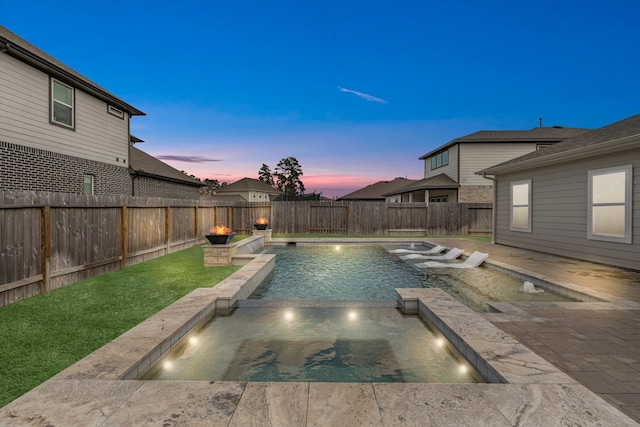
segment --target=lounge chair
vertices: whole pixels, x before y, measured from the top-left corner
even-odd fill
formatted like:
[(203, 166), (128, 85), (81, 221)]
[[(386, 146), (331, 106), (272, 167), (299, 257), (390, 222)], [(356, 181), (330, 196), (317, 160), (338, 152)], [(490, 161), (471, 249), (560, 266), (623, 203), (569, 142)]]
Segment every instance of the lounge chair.
[(442, 268), (446, 267), (453, 268), (473, 268), (477, 267), (483, 263), (489, 256), (489, 254), (476, 251), (463, 262), (461, 263), (444, 263), (433, 261), (429, 261), (422, 263), (416, 264), (414, 265), (420, 268)]
[(447, 252), (446, 254), (438, 256), (428, 256), (420, 254), (411, 254), (399, 257), (402, 259), (405, 260), (419, 259), (422, 260), (452, 260), (457, 258), (461, 256), (464, 251), (460, 249), (454, 247), (454, 248)]
[(397, 249), (391, 250), (388, 252), (393, 253), (401, 253), (422, 254), (438, 254), (446, 250), (446, 247), (439, 245), (436, 246), (426, 251), (423, 251), (411, 249)]

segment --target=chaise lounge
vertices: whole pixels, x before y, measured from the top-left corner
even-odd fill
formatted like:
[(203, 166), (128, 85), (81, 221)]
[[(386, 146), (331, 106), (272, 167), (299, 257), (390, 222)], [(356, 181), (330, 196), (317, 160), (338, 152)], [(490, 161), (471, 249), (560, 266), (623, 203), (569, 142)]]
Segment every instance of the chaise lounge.
[(415, 259), (424, 260), (452, 260), (458, 258), (465, 252), (461, 249), (455, 247), (446, 253), (446, 254), (438, 256), (428, 256), (420, 254), (411, 254), (399, 257), (402, 259), (405, 260), (411, 260)]
[(426, 251), (415, 250), (411, 249), (397, 249), (391, 250), (388, 252), (393, 253), (399, 253), (420, 254), (424, 254), (422, 255), (431, 254), (437, 254), (441, 253), (446, 250), (446, 247), (439, 245), (436, 246)]
[(414, 265), (420, 268), (438, 268), (442, 267), (457, 268), (474, 268), (480, 266), (489, 256), (489, 254), (476, 251), (463, 262), (461, 263), (444, 263), (433, 261), (429, 261), (422, 263), (416, 264)]

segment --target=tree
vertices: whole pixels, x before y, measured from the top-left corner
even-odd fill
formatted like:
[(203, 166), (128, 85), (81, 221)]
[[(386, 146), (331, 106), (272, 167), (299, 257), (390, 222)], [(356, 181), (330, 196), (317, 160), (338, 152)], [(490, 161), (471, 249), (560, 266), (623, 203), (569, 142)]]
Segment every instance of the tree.
[(305, 190), (304, 185), (300, 178), (303, 174), (301, 166), (295, 157), (288, 157), (280, 161), (275, 168), (276, 186), (279, 190), (283, 192), (286, 200), (295, 200), (298, 195), (303, 195)]
[(269, 166), (263, 163), (262, 166), (259, 171), (258, 176), (258, 180), (266, 183), (273, 187), (275, 187), (275, 185), (272, 172), (271, 171)]
[(216, 189), (222, 187), (220, 186), (226, 185), (226, 182), (222, 183), (222, 184), (216, 179), (210, 179), (206, 178), (203, 182), (206, 186), (201, 188), (200, 191), (201, 194), (213, 195), (214, 194)]

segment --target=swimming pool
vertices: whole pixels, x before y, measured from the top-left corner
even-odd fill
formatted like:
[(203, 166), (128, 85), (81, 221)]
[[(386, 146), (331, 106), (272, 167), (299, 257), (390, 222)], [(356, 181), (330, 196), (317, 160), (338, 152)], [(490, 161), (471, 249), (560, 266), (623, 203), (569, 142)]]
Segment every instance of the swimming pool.
[(543, 302), (575, 301), (550, 291), (531, 293), (523, 291), (523, 281), (508, 274), (486, 268), (458, 269), (418, 269), (412, 266), (413, 262), (401, 260), (398, 255), (389, 253), (389, 250), (399, 247), (391, 245), (329, 245), (313, 244), (315, 245), (271, 246), (264, 252), (276, 254), (275, 270), (253, 293), (249, 298), (264, 299), (356, 300), (396, 300), (395, 288), (441, 288), (468, 307), (479, 312), (487, 311), (487, 302), (498, 301)]
[(196, 338), (188, 339), (189, 343), (154, 366), (142, 379), (174, 380), (243, 381), (385, 382), (446, 383), (460, 383), (481, 382), (481, 378), (463, 358), (452, 353), (443, 340), (432, 333), (418, 317), (403, 315), (396, 309), (387, 305), (372, 306), (353, 304), (342, 307), (298, 307), (289, 305), (237, 308), (231, 316), (214, 318)]
[(551, 293), (527, 294), (521, 291), (522, 281), (503, 273), (482, 268), (463, 270), (452, 269), (420, 270), (388, 251), (394, 247), (379, 245), (313, 245), (272, 246), (266, 252), (277, 255), (274, 270), (251, 295), (249, 300), (237, 300), (238, 308), (228, 317), (216, 317), (202, 327), (200, 336), (192, 335), (151, 367), (141, 378), (164, 380), (375, 382), (481, 382), (482, 378), (446, 340), (436, 337), (419, 316), (401, 314), (396, 308), (396, 288), (441, 288), (475, 311), (485, 311), (487, 301), (503, 301), (507, 298), (522, 300), (564, 301), (569, 299)]

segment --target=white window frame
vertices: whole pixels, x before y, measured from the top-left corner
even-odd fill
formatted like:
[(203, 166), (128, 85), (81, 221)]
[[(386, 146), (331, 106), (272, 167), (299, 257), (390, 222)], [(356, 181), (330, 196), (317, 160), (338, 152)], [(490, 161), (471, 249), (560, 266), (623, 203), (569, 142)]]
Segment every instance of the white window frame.
[[(55, 125), (75, 130), (75, 88), (56, 79), (51, 76), (50, 83), (50, 122)], [(71, 109), (70, 120), (71, 118), (71, 124), (66, 123), (55, 120), (55, 116), (54, 112), (56, 103), (60, 104)], [(54, 86), (56, 83), (67, 88), (71, 90), (71, 105), (65, 103), (59, 100), (55, 100), (55, 93)]]
[[(524, 180), (510, 182), (510, 231), (525, 232), (532, 233), (532, 179), (528, 179)], [(524, 185), (525, 183), (528, 187), (527, 204), (514, 204), (514, 198), (513, 196), (514, 186)], [(514, 208), (521, 208), (524, 207), (528, 207), (527, 216), (527, 227), (514, 226)]]
[[(630, 164), (625, 166), (612, 167), (588, 171), (588, 211), (587, 238), (590, 240), (596, 240), (632, 244), (632, 218), (633, 214), (632, 207), (632, 194), (633, 166)], [(618, 173), (625, 172), (625, 178), (624, 201), (604, 203), (594, 203), (593, 198), (593, 180), (594, 176)], [(603, 206), (624, 206), (624, 236), (620, 237), (610, 235), (593, 233), (594, 208)]]

